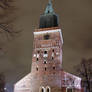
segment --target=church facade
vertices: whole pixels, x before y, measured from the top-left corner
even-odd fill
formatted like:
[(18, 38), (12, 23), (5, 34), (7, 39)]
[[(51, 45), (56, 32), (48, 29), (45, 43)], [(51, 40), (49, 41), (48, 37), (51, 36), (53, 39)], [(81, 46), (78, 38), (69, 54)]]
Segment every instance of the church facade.
[(32, 63), (31, 72), (19, 81), (14, 85), (14, 92), (83, 92), (81, 86), (81, 78), (78, 77), (69, 73), (65, 72), (62, 67), (62, 53), (63, 41), (62, 32), (59, 26), (58, 22), (58, 18), (57, 14), (55, 14), (54, 10), (53, 10), (51, 1), (49, 0), (49, 2), (44, 13), (40, 17), (39, 29), (35, 29), (34, 33), (33, 31), (34, 37), (33, 46)]

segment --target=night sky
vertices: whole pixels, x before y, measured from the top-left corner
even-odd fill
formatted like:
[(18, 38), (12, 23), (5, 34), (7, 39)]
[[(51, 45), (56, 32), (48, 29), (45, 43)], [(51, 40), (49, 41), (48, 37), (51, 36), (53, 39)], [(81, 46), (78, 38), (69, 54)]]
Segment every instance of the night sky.
[[(53, 6), (55, 11), (59, 16), (59, 26), (61, 27), (63, 35), (64, 40), (63, 51), (63, 66), (64, 70), (71, 73), (75, 73), (74, 68), (75, 65), (79, 64), (82, 58), (91, 58), (92, 56), (92, 0), (53, 0)], [(16, 37), (11, 40), (5, 42), (5, 44), (3, 45), (5, 52), (5, 54), (1, 54), (0, 57), (0, 72), (3, 72), (6, 76), (7, 82), (11, 83), (15, 83), (31, 71), (31, 66), (32, 48), (33, 36), (33, 32), (35, 28), (38, 28), (40, 15), (41, 14), (43, 13), (48, 2), (48, 0), (16, 0), (16, 2), (15, 4), (17, 8), (16, 13), (17, 18), (15, 22), (14, 23), (15, 26), (14, 26), (16, 30), (22, 30), (22, 32)]]

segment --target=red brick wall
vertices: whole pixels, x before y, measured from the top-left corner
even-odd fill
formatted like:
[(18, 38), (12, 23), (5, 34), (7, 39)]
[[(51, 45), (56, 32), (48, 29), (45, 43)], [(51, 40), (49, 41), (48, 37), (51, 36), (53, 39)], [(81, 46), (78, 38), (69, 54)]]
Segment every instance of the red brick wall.
[[(30, 77), (26, 77), (28, 78), (27, 80), (29, 79), (28, 83), (22, 79), (22, 83), (20, 80), (20, 83), (18, 85), (22, 85), (21, 83), (25, 84), (25, 88), (26, 86), (29, 88), (29, 90), (16, 90), (16, 88), (17, 86), (15, 88), (15, 92), (39, 92), (41, 86), (42, 87), (46, 88), (48, 85), (51, 89), (51, 92), (66, 92), (66, 88), (64, 87), (62, 87), (62, 78), (61, 78), (64, 73), (63, 71), (62, 73), (62, 44), (63, 46), (62, 40), (63, 40), (61, 36), (62, 36), (62, 35), (59, 28), (47, 28), (45, 29), (36, 29), (35, 32), (40, 32), (40, 33), (41, 34), (36, 34), (34, 33), (33, 49), (32, 62), (32, 66), (31, 73)], [(55, 32), (43, 33), (41, 33), (41, 31), (48, 31), (46, 30), (54, 31), (52, 30), (56, 31), (54, 30), (58, 30), (60, 31)], [(44, 39), (44, 35), (45, 35), (48, 34), (50, 36), (48, 40), (46, 40)], [(49, 56), (45, 57), (42, 55), (44, 55), (44, 51), (47, 51), (47, 55)], [(77, 90), (75, 88), (73, 92), (81, 92), (81, 90)], [(28, 85), (30, 82), (30, 86), (27, 86)], [(46, 63), (43, 62), (46, 61)]]
[[(34, 92), (38, 92), (40, 87), (43, 86), (46, 88), (46, 86), (50, 86), (51, 90), (51, 92), (56, 92), (57, 89), (57, 92), (61, 92), (61, 77), (62, 61), (62, 44), (60, 32), (50, 32), (52, 33), (48, 33), (48, 35), (51, 37), (47, 40), (44, 40), (44, 35), (46, 35), (46, 33), (42, 34), (38, 34), (34, 35), (34, 44), (33, 51), (32, 66), (32, 71), (31, 71), (33, 78), (31, 81), (31, 91)], [(48, 57), (45, 58), (43, 57), (44, 51), (47, 51)], [(46, 64), (42, 63), (44, 62), (44, 58), (45, 59), (47, 63)], [(37, 56), (34, 55), (38, 55), (37, 54), (39, 55), (38, 62), (37, 60)], [(54, 55), (53, 60), (52, 57), (52, 52)], [(51, 30), (53, 31), (53, 29)], [(37, 31), (39, 31), (38, 29)], [(43, 31), (45, 31), (44, 29)], [(38, 67), (38, 71), (37, 69)], [(46, 71), (45, 69), (46, 67)]]

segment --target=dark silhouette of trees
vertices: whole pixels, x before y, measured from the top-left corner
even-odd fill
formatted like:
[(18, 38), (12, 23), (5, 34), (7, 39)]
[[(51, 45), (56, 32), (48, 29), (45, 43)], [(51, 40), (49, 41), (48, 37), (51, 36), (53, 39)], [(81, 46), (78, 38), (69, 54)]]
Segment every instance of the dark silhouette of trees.
[(91, 90), (92, 84), (91, 86), (92, 78), (92, 58), (90, 59), (86, 60), (88, 59), (82, 59), (81, 63), (78, 65), (77, 64), (77, 69), (76, 70), (79, 76), (82, 78), (83, 82), (82, 81), (83, 86), (87, 86), (86, 87), (87, 92), (92, 92), (92, 88)]
[(5, 77), (3, 73), (0, 73), (0, 92), (5, 92)]

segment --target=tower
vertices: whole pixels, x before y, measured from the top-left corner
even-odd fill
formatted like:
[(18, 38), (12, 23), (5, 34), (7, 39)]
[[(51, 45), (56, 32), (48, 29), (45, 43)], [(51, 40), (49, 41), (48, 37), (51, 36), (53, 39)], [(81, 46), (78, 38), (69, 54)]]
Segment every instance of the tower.
[(32, 70), (31, 72), (35, 77), (34, 81), (36, 81), (32, 84), (37, 85), (37, 88), (34, 88), (33, 92), (37, 92), (39, 90), (44, 90), (45, 87), (50, 88), (46, 90), (48, 90), (52, 89), (52, 92), (54, 92), (54, 89), (56, 86), (59, 91), (61, 87), (61, 75), (60, 73), (62, 69), (62, 48), (63, 42), (61, 30), (58, 25), (58, 18), (54, 11), (52, 7), (52, 4), (50, 0), (49, 1), (49, 2), (44, 13), (40, 16), (40, 20), (39, 29), (36, 29), (34, 33), (34, 44), (33, 48), (32, 65)]
[(55, 14), (53, 7), (52, 9), (52, 4), (51, 0), (49, 0), (49, 1), (46, 8), (44, 13), (40, 16), (40, 19), (39, 28), (34, 30), (33, 35), (34, 33), (33, 47), (32, 62), (31, 73), (30, 73), (18, 82), (15, 85), (14, 92), (74, 92), (81, 92), (81, 78), (78, 77), (68, 73), (64, 72), (62, 68), (62, 51), (63, 41), (61, 29), (59, 27), (58, 21), (58, 17), (56, 13)]
[(39, 90), (45, 90), (43, 89), (47, 88), (47, 90), (49, 90), (53, 88), (53, 92), (54, 92), (54, 88), (57, 87), (60, 91), (61, 84), (60, 77), (61, 79), (61, 74), (58, 72), (61, 72), (62, 66), (62, 48), (63, 42), (61, 30), (58, 26), (58, 18), (54, 11), (52, 7), (52, 4), (50, 0), (49, 2), (44, 13), (40, 16), (40, 20), (39, 29), (36, 29), (34, 33), (34, 44), (33, 48), (32, 65), (32, 70), (31, 72), (35, 77), (34, 81), (36, 81), (32, 84), (37, 85), (37, 88), (34, 88), (33, 92), (37, 92)]

